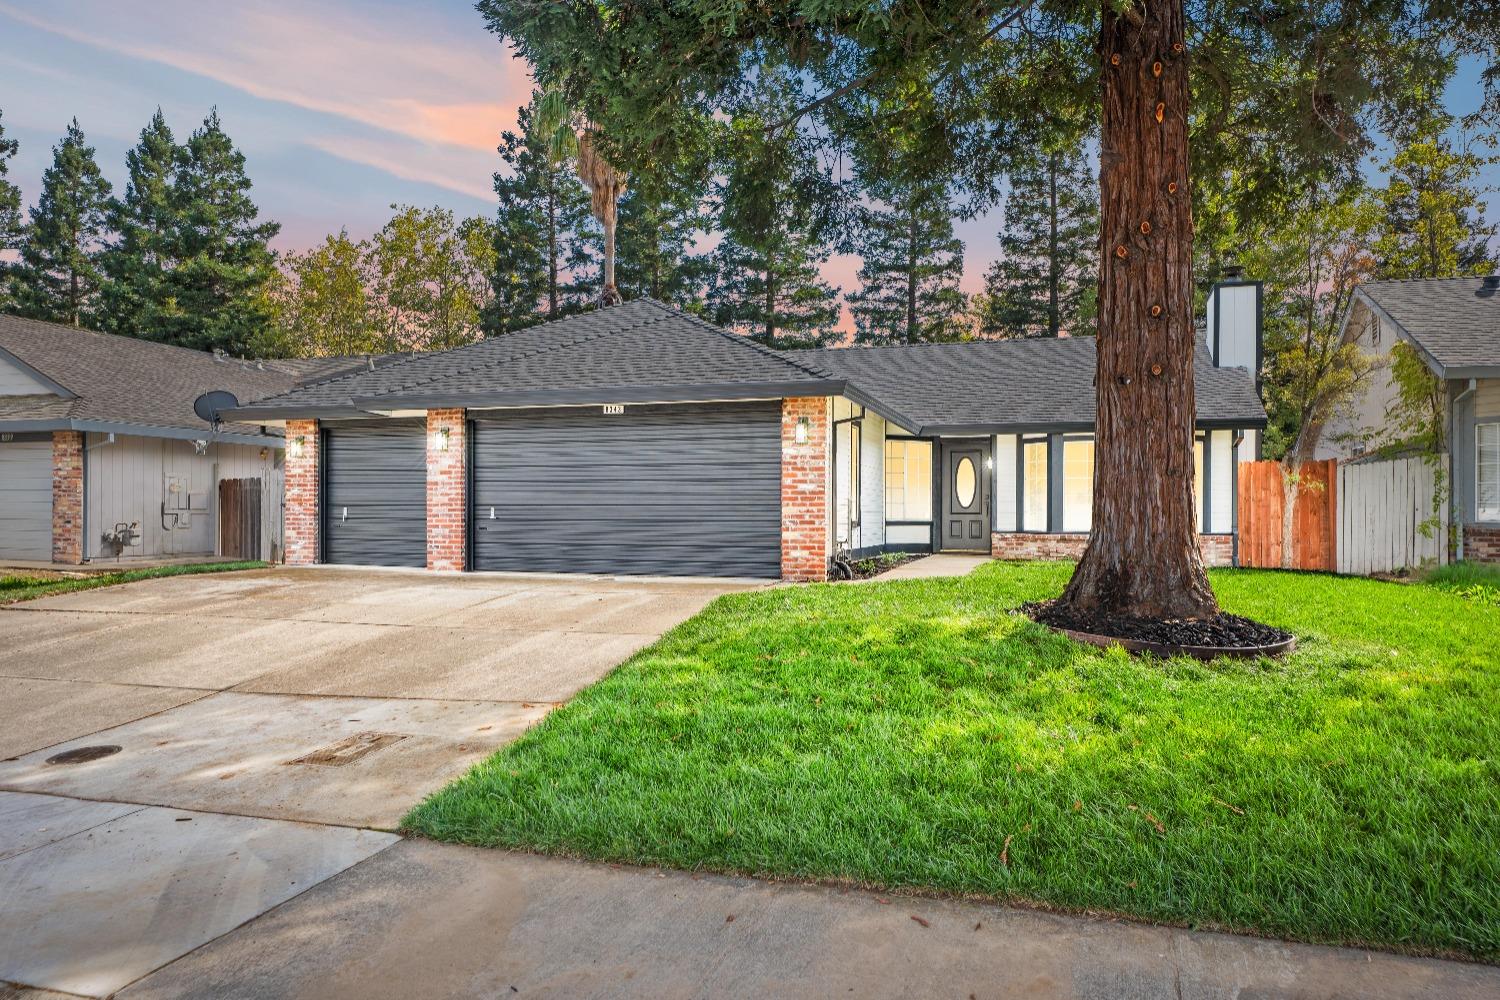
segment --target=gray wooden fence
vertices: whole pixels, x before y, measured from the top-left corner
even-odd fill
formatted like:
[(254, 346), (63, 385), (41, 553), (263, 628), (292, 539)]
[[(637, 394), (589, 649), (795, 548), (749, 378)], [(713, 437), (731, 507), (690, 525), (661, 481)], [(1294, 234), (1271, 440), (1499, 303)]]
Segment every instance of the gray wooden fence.
[(1342, 463), (1338, 470), (1336, 572), (1355, 575), (1393, 572), (1447, 562), (1447, 504), (1435, 515), (1434, 502), (1438, 480), (1433, 466), (1420, 458), (1406, 458), (1387, 461)]

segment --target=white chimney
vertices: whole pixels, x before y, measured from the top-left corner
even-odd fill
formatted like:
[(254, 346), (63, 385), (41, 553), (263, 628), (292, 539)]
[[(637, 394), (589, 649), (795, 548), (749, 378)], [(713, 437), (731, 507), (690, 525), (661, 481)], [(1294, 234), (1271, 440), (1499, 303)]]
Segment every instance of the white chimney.
[(1224, 268), (1224, 278), (1210, 288), (1207, 302), (1206, 345), (1216, 367), (1244, 367), (1254, 375), (1258, 391), (1261, 384), (1261, 367), (1263, 352), (1262, 325), (1262, 282), (1243, 279), (1240, 267), (1228, 266)]

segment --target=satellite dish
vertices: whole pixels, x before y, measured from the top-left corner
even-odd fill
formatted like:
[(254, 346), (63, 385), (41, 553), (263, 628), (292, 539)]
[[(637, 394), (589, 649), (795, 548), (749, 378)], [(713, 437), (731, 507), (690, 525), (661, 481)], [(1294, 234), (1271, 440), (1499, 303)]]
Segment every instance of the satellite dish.
[(196, 398), (193, 405), (195, 414), (201, 419), (211, 423), (216, 429), (221, 419), (220, 414), (226, 410), (232, 409), (238, 406), (238, 400), (232, 393), (220, 390), (214, 390), (203, 394)]

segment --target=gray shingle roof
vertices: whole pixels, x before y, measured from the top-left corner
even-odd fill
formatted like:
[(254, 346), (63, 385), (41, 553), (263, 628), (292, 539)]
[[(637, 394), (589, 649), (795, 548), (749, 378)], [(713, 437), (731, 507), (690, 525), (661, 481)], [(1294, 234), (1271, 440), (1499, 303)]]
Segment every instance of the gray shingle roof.
[(1486, 287), (1484, 277), (1406, 280), (1371, 282), (1360, 286), (1357, 293), (1395, 321), (1437, 365), (1447, 377), (1472, 377), (1465, 374), (1469, 369), (1500, 368), (1500, 287)]
[(714, 398), (735, 398), (735, 393), (765, 393), (769, 387), (804, 387), (811, 395), (830, 390), (828, 374), (799, 361), (655, 301), (638, 300), (550, 322), (448, 351), (419, 356), (360, 373), (305, 386), (240, 409), (240, 415), (308, 415), (344, 409), (419, 408), (426, 406), (572, 402), (670, 398), (659, 390), (676, 389), (687, 395), (712, 389)]
[[(1096, 414), (1094, 337), (1070, 337), (879, 347), (832, 348), (789, 353), (800, 356), (848, 381), (852, 390), (868, 397), (877, 410), (882, 408), (910, 430), (928, 432), (966, 430), (1000, 431), (1093, 426)], [(1267, 418), (1249, 372), (1241, 368), (1214, 368), (1205, 347), (1198, 345), (1195, 370), (1198, 422), (1253, 427), (1263, 426)]]
[[(226, 389), (245, 401), (287, 390), (295, 381), (290, 374), (262, 369), (252, 362), (215, 358), (212, 354), (131, 338), (0, 314), (0, 348), (74, 395), (72, 399), (43, 395), (0, 397), (0, 421), (67, 421), (119, 423), (158, 428), (209, 432), (209, 425), (194, 415), (192, 402), (201, 394), (212, 389)], [(256, 434), (256, 426), (227, 424), (220, 427), (223, 433)]]

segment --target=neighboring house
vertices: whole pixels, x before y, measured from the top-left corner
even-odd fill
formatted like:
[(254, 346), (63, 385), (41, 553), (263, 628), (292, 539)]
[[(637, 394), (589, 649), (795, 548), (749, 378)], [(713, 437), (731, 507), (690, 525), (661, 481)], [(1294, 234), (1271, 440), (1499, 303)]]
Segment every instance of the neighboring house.
[[(1017, 557), (1077, 555), (1086, 540), (1091, 506), (1094, 346), (1091, 338), (777, 352), (654, 301), (635, 301), (302, 388), (232, 410), (235, 420), (285, 424), (287, 562), (392, 565), (454, 570), (734, 576), (821, 581), (838, 553), (958, 550)], [(1255, 457), (1254, 436), (1266, 421), (1252, 375), (1243, 368), (1215, 368), (1207, 348), (1197, 357), (1200, 503), (1206, 557), (1220, 565), (1234, 558), (1235, 462)]]
[[(194, 413), (194, 399), (212, 389), (228, 390), (244, 401), (286, 391), (304, 380), (342, 375), (387, 359), (344, 358), (286, 362), (246, 362), (152, 342), (0, 315), (0, 560), (76, 564), (87, 560), (207, 556), (218, 553), (218, 484), (222, 479), (245, 478), (274, 482), (282, 461), (281, 431), (236, 421), (213, 428)], [(279, 530), (279, 505), (267, 505), (266, 545)]]
[(1367, 454), (1394, 437), (1387, 414), (1399, 395), (1390, 375), (1390, 348), (1397, 340), (1409, 342), (1442, 384), (1448, 452), (1444, 459), (1451, 488), (1451, 522), (1460, 527), (1456, 534), (1457, 558), (1500, 563), (1500, 276), (1371, 282), (1359, 287), (1344, 320), (1343, 340), (1357, 344), (1373, 365), (1372, 375), (1358, 396), (1323, 428), (1314, 457), (1347, 459)]

